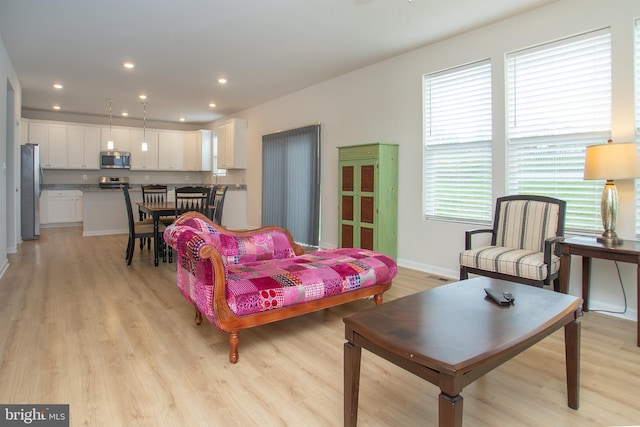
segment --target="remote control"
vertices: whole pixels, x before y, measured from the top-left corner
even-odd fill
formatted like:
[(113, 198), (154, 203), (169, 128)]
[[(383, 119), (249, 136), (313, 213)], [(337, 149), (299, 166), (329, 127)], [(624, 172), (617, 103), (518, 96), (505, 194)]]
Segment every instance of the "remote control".
[(503, 294), (504, 298), (508, 300), (511, 304), (512, 303), (516, 300), (510, 292), (503, 292)]
[[(509, 293), (503, 293), (493, 289), (489, 288), (484, 288), (486, 294), (498, 304), (501, 305), (509, 305), (514, 300), (513, 296)], [(507, 294), (509, 297), (508, 299)]]

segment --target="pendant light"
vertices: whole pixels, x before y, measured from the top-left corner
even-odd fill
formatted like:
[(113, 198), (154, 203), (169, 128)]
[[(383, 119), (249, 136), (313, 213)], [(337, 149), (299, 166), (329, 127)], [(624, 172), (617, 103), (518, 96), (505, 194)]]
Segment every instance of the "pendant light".
[(109, 121), (110, 119), (109, 126), (109, 138), (107, 142), (107, 150), (110, 151), (114, 150), (114, 142), (112, 138), (112, 99), (109, 99), (110, 106), (109, 107)]
[(145, 152), (148, 150), (148, 146), (146, 138), (146, 103), (143, 103), (143, 139), (141, 147), (141, 151)]

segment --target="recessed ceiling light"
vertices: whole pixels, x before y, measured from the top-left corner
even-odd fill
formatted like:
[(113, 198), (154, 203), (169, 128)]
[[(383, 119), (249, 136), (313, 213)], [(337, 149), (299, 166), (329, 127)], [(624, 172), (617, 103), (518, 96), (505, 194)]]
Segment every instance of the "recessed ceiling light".
[(120, 114), (125, 117), (129, 116), (128, 115), (128, 112), (124, 111)]
[(143, 100), (147, 99), (147, 96), (143, 94), (141, 95), (139, 95), (139, 99)]
[(216, 107), (216, 104), (214, 103), (211, 103), (210, 102), (209, 107), (213, 108)]
[(218, 81), (220, 84), (225, 84), (227, 83), (227, 79), (225, 78), (219, 78)]
[(63, 85), (58, 83), (57, 83), (52, 86), (57, 89), (62, 89), (63, 87)]
[(61, 109), (60, 105), (54, 105), (53, 108), (55, 110), (59, 110)]
[(130, 62), (126, 62), (122, 65), (126, 68), (128, 69), (132, 69), (136, 66), (132, 63)]
[(183, 117), (182, 116), (179, 120), (179, 121), (184, 122), (186, 119)]

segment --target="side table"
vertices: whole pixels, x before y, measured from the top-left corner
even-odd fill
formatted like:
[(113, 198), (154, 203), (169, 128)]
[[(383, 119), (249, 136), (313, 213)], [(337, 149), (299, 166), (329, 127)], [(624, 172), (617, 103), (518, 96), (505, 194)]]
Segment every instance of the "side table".
[[(631, 240), (625, 240), (620, 244), (613, 246), (608, 246), (603, 243), (598, 242), (594, 236), (576, 236), (567, 238), (559, 243), (561, 260), (560, 275), (560, 292), (567, 293), (568, 291), (571, 259), (571, 255), (577, 255), (582, 257), (582, 285), (583, 311), (588, 312), (588, 308), (590, 281), (591, 263), (592, 258), (604, 259), (629, 263), (633, 263), (637, 265), (636, 279), (637, 283), (637, 304), (638, 310), (640, 310), (640, 272), (640, 242)], [(637, 346), (640, 346), (640, 321), (637, 327)], [(640, 319), (640, 311), (638, 312), (638, 316)]]

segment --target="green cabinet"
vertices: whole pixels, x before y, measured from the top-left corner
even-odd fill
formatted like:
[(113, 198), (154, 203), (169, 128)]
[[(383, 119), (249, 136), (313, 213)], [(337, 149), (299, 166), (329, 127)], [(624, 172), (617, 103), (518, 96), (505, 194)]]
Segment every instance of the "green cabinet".
[(339, 199), (338, 203), (339, 213), (339, 247), (357, 247), (376, 251), (397, 259), (397, 223), (398, 201), (397, 191), (398, 173), (398, 144), (373, 143), (373, 144), (339, 147)]

